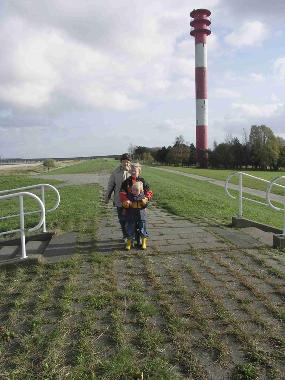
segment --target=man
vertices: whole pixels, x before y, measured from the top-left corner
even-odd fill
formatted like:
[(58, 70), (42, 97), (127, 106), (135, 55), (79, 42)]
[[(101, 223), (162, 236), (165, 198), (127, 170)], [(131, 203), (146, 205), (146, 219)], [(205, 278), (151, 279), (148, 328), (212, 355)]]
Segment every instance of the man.
[(123, 214), (123, 209), (122, 204), (119, 197), (119, 193), (121, 188), (122, 182), (126, 180), (130, 175), (130, 157), (128, 153), (125, 153), (120, 157), (121, 165), (114, 170), (109, 178), (108, 185), (105, 197), (105, 202), (108, 203), (110, 199), (113, 192), (114, 192), (114, 198), (113, 203), (117, 208), (117, 212), (119, 221), (122, 231), (124, 241), (127, 237), (127, 234), (125, 224), (125, 217)]

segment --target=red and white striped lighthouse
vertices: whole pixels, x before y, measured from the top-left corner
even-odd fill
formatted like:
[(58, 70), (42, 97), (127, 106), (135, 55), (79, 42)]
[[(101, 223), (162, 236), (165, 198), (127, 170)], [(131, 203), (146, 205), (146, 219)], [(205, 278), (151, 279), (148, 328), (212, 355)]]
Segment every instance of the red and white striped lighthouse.
[(207, 156), (206, 151), (208, 148), (208, 105), (207, 82), (207, 46), (206, 44), (207, 36), (211, 34), (211, 30), (208, 28), (211, 23), (208, 17), (212, 14), (208, 9), (194, 9), (189, 15), (194, 19), (189, 23), (192, 27), (190, 34), (195, 37), (195, 76), (196, 98), (196, 139), (197, 161), (199, 166), (203, 167), (207, 167)]

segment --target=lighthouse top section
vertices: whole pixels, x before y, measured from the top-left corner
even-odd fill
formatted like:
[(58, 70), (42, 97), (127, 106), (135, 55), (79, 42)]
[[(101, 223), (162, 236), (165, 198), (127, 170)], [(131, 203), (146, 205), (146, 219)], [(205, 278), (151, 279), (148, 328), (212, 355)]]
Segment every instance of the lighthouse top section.
[(211, 31), (209, 27), (211, 23), (210, 19), (208, 18), (211, 14), (210, 10), (204, 9), (194, 9), (190, 14), (190, 15), (193, 19), (190, 23), (190, 24), (192, 28), (190, 32), (191, 35), (195, 37), (196, 43), (205, 43), (206, 41), (206, 36), (210, 35)]

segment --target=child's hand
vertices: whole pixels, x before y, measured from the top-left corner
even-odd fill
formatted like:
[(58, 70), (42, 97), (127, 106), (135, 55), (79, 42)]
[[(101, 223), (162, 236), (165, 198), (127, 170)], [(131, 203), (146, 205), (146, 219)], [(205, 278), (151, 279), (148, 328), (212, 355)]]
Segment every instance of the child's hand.
[(148, 203), (148, 199), (147, 198), (143, 198), (141, 201), (144, 206)]
[(122, 203), (122, 204), (124, 208), (129, 208), (131, 204), (131, 201), (129, 200), (127, 200)]

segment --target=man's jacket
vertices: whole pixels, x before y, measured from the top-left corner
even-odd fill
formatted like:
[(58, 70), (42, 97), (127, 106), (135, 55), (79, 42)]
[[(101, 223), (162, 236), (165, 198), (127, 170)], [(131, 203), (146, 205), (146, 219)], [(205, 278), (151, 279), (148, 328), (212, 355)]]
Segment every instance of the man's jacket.
[(122, 207), (122, 204), (120, 200), (119, 195), (122, 184), (130, 175), (129, 171), (124, 170), (122, 166), (118, 166), (112, 173), (109, 179), (106, 194), (106, 199), (110, 199), (111, 196), (114, 191), (114, 200), (113, 202), (116, 207)]

